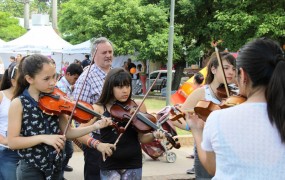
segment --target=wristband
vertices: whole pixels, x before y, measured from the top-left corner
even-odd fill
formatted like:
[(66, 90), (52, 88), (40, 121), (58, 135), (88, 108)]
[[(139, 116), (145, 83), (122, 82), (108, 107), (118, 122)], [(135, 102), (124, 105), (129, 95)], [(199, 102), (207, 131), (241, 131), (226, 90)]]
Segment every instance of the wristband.
[(87, 146), (90, 148), (94, 148), (94, 143), (95, 145), (96, 141), (100, 141), (95, 139), (91, 137), (87, 140)]
[(91, 148), (90, 144), (93, 139), (91, 136), (90, 139), (89, 137), (86, 143), (86, 145), (90, 148)]
[(90, 143), (90, 147), (94, 149), (97, 149), (97, 147), (101, 142), (99, 140), (93, 139)]
[(190, 130), (190, 128), (187, 122), (186, 125), (185, 130), (188, 131)]

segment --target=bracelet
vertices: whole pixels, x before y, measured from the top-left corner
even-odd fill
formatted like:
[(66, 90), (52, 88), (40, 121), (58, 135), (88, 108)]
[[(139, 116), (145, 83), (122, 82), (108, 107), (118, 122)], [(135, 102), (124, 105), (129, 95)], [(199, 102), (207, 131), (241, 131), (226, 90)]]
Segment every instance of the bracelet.
[(185, 130), (188, 131), (190, 130), (190, 128), (187, 122), (186, 125)]
[(97, 149), (97, 147), (101, 142), (98, 140), (93, 139), (95, 140), (93, 141), (91, 141), (91, 145), (93, 145), (90, 147), (94, 147), (92, 148)]
[(88, 139), (86, 143), (86, 145), (90, 148), (91, 148), (90, 145), (91, 142), (93, 138), (91, 137), (89, 138)]
[(100, 141), (95, 139), (91, 137), (87, 140), (87, 146), (90, 148), (94, 148), (94, 143), (95, 145), (96, 141)]

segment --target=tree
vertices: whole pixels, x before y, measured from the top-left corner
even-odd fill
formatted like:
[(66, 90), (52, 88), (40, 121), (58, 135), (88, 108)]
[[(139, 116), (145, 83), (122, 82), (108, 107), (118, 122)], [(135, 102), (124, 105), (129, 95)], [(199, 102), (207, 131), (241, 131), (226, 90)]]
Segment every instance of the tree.
[(0, 39), (2, 39), (6, 41), (9, 41), (14, 39), (24, 34), (26, 31), (23, 27), (19, 26), (19, 24), (18, 19), (12, 17), (9, 13), (1, 12), (0, 13)]
[[(177, 69), (174, 76), (175, 79), (180, 79), (186, 63), (191, 64), (196, 64), (203, 58), (209, 57), (214, 50), (211, 46), (211, 41), (222, 40), (220, 50), (227, 48), (231, 51), (236, 51), (244, 44), (253, 38), (265, 36), (278, 40), (280, 43), (285, 44), (284, 30), (285, 24), (285, 16), (284, 12), (285, 6), (284, 0), (261, 0), (257, 1), (247, 0), (238, 1), (226, 0), (216, 1), (218, 0), (177, 0), (175, 6), (174, 50), (173, 61)], [(78, 43), (95, 36), (106, 36), (112, 40), (116, 46), (116, 52), (119, 54), (133, 54), (138, 51), (141, 59), (149, 59), (155, 61), (160, 61), (166, 63), (168, 50), (169, 13), (170, 5), (170, 0), (108, 0), (90, 2), (86, 0), (72, 0), (63, 4), (61, 13), (59, 26), (66, 36), (66, 40), (70, 40), (74, 43)], [(179, 81), (175, 81), (171, 89), (177, 89), (179, 85)]]
[[(6, 12), (11, 14), (12, 16), (17, 17), (24, 17), (24, 2), (28, 1), (26, 0), (2, 0), (2, 1), (0, 4), (0, 11)], [(35, 0), (31, 1), (31, 0), (29, 1), (30, 5), (30, 15), (34, 13), (49, 13), (50, 15), (50, 4), (49, 0)]]
[(114, 42), (116, 54), (134, 54), (139, 53), (138, 58), (143, 60), (146, 59), (163, 61), (167, 56), (167, 30), (168, 26), (167, 19), (167, 14), (165, 9), (152, 5), (142, 6), (139, 0), (105, 0), (97, 1), (75, 0), (70, 1), (62, 4), (59, 21), (59, 27), (67, 40), (73, 43), (78, 43), (94, 37), (105, 36)]
[(237, 1), (224, 0), (220, 2), (222, 5), (220, 9), (216, 11), (215, 16), (215, 21), (209, 23), (209, 27), (214, 30), (214, 34), (218, 39), (222, 39), (224, 41), (223, 46), (233, 51), (237, 51), (242, 45), (254, 38), (265, 36), (276, 40), (283, 44), (285, 41), (285, 10), (285, 4), (284, 0), (279, 0), (271, 1), (265, 0), (253, 1), (249, 0)]

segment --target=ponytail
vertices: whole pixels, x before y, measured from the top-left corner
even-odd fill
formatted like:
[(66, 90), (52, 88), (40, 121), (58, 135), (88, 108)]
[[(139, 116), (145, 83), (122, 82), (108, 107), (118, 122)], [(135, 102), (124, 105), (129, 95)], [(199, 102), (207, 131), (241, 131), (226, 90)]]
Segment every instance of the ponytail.
[(268, 116), (270, 120), (271, 123), (276, 125), (277, 130), (278, 129), (281, 139), (282, 143), (285, 143), (285, 70), (285, 60), (280, 55), (278, 60), (276, 62), (276, 66), (273, 72), (265, 93), (267, 101), (267, 106)]
[(13, 98), (15, 98), (21, 94), (22, 94), (25, 89), (25, 88), (29, 87), (29, 83), (26, 81), (24, 72), (23, 71), (23, 64), (27, 56), (25, 56), (25, 58), (24, 56), (20, 62), (18, 70), (18, 75), (16, 83), (16, 85)]

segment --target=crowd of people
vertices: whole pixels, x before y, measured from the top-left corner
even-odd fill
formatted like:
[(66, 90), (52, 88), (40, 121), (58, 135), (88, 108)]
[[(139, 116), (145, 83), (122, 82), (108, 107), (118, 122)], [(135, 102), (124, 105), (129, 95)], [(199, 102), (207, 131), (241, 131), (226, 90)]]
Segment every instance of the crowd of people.
[[(158, 130), (148, 133), (137, 132), (137, 127), (133, 124), (114, 116), (112, 108), (115, 104), (123, 108), (126, 102), (132, 101), (132, 81), (133, 77), (132, 68), (136, 68), (140, 72), (142, 66), (133, 64), (130, 58), (122, 68), (111, 68), (114, 55), (113, 45), (111, 41), (103, 36), (94, 40), (90, 56), (85, 56), (85, 61), (68, 64), (64, 70), (64, 74), (58, 78), (54, 61), (46, 56), (35, 54), (23, 57), (10, 57), (11, 64), (5, 71), (0, 88), (0, 179), (38, 180), (43, 179), (60, 180), (64, 179), (64, 172), (73, 153), (72, 139), (77, 139), (82, 145), (84, 156), (84, 180), (103, 179), (142, 179), (142, 153), (140, 143), (145, 143), (164, 138), (165, 134)], [(207, 73), (204, 86), (202, 84), (204, 77), (196, 73), (194, 80), (196, 85), (195, 89), (181, 106), (181, 110), (185, 114), (186, 120), (172, 122), (176, 127), (192, 132), (195, 140), (194, 155), (195, 179), (285, 179), (284, 171), (285, 167), (285, 112), (284, 108), (285, 80), (285, 63), (284, 52), (276, 42), (267, 38), (258, 38), (244, 45), (240, 50), (237, 59), (227, 52), (213, 53), (207, 65)], [(207, 119), (203, 119), (194, 110), (200, 101), (207, 101), (219, 105), (224, 101), (218, 94), (217, 90), (224, 81), (237, 84), (239, 88), (239, 95), (245, 97), (246, 101), (228, 108), (211, 112)], [(68, 112), (56, 113), (45, 113), (42, 108), (47, 106), (41, 101), (42, 97), (58, 98), (58, 94), (53, 94), (55, 87), (61, 91), (60, 95), (68, 98), (70, 102), (86, 102), (92, 109), (80, 106), (82, 110), (92, 114), (92, 117), (84, 121)], [(142, 103), (134, 101), (139, 108), (140, 112), (147, 112), (147, 107)], [(125, 128), (123, 133), (118, 130)], [(220, 57), (222, 66), (218, 63)]]

